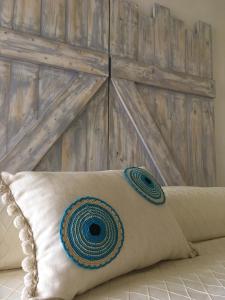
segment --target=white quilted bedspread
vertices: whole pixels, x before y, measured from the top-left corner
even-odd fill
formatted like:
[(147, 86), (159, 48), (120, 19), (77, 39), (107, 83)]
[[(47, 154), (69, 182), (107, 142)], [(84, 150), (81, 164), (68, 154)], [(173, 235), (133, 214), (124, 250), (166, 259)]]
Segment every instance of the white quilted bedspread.
[[(113, 280), (102, 285), (80, 296), (76, 297), (76, 300), (158, 300), (185, 300), (189, 299), (204, 300), (225, 300), (225, 238), (195, 244), (200, 253), (200, 256), (192, 259), (166, 262), (161, 263), (151, 268), (132, 273)], [(0, 299), (14, 300), (19, 299), (19, 295), (22, 285), (23, 272), (19, 270), (15, 271), (10, 271), (0, 272)]]

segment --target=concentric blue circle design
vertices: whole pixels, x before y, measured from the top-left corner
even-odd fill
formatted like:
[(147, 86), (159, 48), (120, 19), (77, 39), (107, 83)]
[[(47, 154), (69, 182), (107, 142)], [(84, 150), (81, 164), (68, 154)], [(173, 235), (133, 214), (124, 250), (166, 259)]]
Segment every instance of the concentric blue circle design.
[(135, 167), (129, 167), (124, 170), (124, 175), (129, 184), (141, 195), (149, 201), (153, 203), (153, 204), (160, 205), (164, 203), (165, 201), (165, 196), (163, 191), (161, 187), (156, 181), (152, 175), (147, 171), (141, 168)]
[(67, 254), (75, 263), (84, 268), (93, 269), (97, 269), (102, 267), (111, 262), (119, 253), (122, 247), (124, 240), (124, 232), (123, 225), (118, 215), (114, 209), (104, 201), (94, 197), (87, 196), (78, 199), (68, 207), (64, 213), (61, 223), (60, 230), (60, 235), (63, 246)]

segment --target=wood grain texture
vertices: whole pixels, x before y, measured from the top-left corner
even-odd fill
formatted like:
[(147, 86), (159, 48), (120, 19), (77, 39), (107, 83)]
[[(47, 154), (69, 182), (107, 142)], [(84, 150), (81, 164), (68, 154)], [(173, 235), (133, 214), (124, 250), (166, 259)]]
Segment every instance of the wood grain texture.
[(88, 24), (87, 20), (88, 10), (88, 0), (68, 0), (67, 3), (67, 41), (71, 44), (77, 46), (83, 47), (87, 47), (88, 39)]
[(42, 0), (42, 17), (41, 28), (41, 32), (43, 36), (51, 39), (62, 41), (64, 41), (65, 37), (66, 11), (66, 4), (65, 0)]
[(33, 33), (40, 34), (41, 18), (41, 0), (15, 0), (14, 10), (13, 27), (16, 30), (20, 31)]
[(153, 65), (146, 65), (135, 61), (122, 58), (117, 56), (112, 56), (112, 76), (115, 78), (120, 78), (129, 80), (154, 86), (185, 93), (200, 95), (213, 98), (215, 97), (214, 80), (203, 79), (199, 76), (195, 76), (166, 69), (163, 69)]
[(12, 28), (13, 11), (14, 7), (14, 0), (0, 0), (0, 26), (8, 28)]
[(200, 74), (199, 65), (200, 52), (199, 51), (199, 39), (197, 27), (195, 24), (194, 30), (187, 30), (186, 33), (186, 71), (188, 74), (197, 75), (197, 76)]
[(6, 153), (7, 149), (7, 125), (8, 105), (8, 92), (10, 81), (11, 66), (9, 62), (3, 61), (1, 59), (0, 64), (0, 157), (1, 157)]
[(41, 160), (34, 170), (63, 171), (74, 171), (97, 170), (102, 170), (107, 169), (108, 138), (108, 84), (106, 81), (92, 98), (89, 104), (86, 106), (84, 111), (73, 121), (71, 125), (51, 148)]
[(9, 58), (14, 58), (39, 64), (51, 65), (51, 66), (80, 71), (98, 75), (108, 76), (108, 59), (106, 54), (85, 49), (77, 49), (66, 44), (53, 41), (49, 41), (43, 38), (28, 34), (20, 34), (10, 30), (4, 29), (0, 29), (0, 55)]
[(170, 29), (171, 49), (171, 68), (176, 71), (179, 72), (185, 72), (185, 68), (186, 40), (186, 34), (184, 22), (180, 20), (175, 18), (171, 18), (170, 21)]
[(73, 83), (59, 99), (55, 102), (55, 106), (32, 126), (26, 133), (24, 137), (0, 162), (0, 170), (7, 170), (11, 172), (16, 172), (20, 170), (32, 170), (38, 163), (44, 155), (66, 129), (69, 125), (85, 107), (96, 92), (104, 82), (105, 78), (89, 76), (81, 74), (75, 78)]
[(8, 114), (7, 137), (8, 139), (7, 146), (9, 150), (24, 137), (25, 133), (25, 129), (27, 126), (32, 127), (33, 122), (35, 122), (37, 118), (37, 105), (38, 97), (37, 93), (38, 85), (38, 66), (31, 64), (26, 64), (15, 62), (13, 62), (11, 68), (11, 78), (10, 83), (8, 100), (9, 110)]
[(155, 29), (155, 61), (158, 65), (162, 67), (167, 68), (170, 66), (171, 57), (170, 38), (170, 11), (169, 9), (158, 4), (155, 4), (153, 8), (153, 13)]
[(89, 47), (93, 49), (104, 51), (108, 51), (108, 47), (109, 19), (109, 1), (107, 0), (89, 0), (88, 5), (88, 47)]
[(42, 66), (40, 67), (39, 76), (39, 88), (38, 92), (39, 96), (38, 107), (38, 115), (40, 116), (44, 113), (51, 107), (61, 94), (65, 92), (65, 90), (69, 87), (71, 83), (77, 75), (77, 72), (63, 70), (50, 67)]
[(122, 104), (119, 100), (115, 90), (111, 84), (110, 88), (109, 109), (109, 160), (108, 169), (116, 169), (125, 168), (131, 166), (145, 166), (149, 170), (150, 170), (160, 183), (163, 183), (161, 178), (153, 162), (146, 151), (142, 142), (139, 137), (137, 132), (133, 128), (128, 115), (124, 111)]
[(212, 78), (213, 69), (212, 58), (212, 29), (210, 25), (203, 22), (198, 22), (199, 45), (200, 59), (200, 69), (199, 67), (200, 76), (204, 78)]
[[(157, 169), (164, 184), (171, 185), (175, 184), (180, 185), (185, 185), (185, 182), (173, 159), (169, 150), (161, 134), (152, 117), (148, 112), (148, 109), (143, 101), (134, 84), (134, 83), (125, 80), (121, 80), (113, 79), (113, 86), (115, 87), (116, 91), (125, 111), (128, 115), (133, 126), (133, 127), (137, 132), (148, 154), (154, 162)], [(142, 118), (139, 118), (141, 114)]]
[(154, 61), (154, 33), (154, 19), (148, 16), (143, 14), (141, 16), (139, 13), (138, 34), (138, 61), (142, 62), (145, 64), (152, 64)]

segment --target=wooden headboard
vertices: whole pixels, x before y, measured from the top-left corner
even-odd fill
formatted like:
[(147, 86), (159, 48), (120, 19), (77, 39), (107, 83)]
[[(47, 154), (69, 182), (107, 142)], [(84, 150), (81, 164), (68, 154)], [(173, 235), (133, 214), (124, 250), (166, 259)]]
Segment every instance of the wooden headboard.
[(143, 15), (135, 4), (124, 0), (0, 0), (0, 169), (14, 172), (25, 170), (64, 171), (115, 169), (133, 165), (143, 165), (150, 169), (163, 185), (190, 185), (215, 186), (214, 112), (215, 85), (212, 76), (212, 41), (211, 26), (202, 22), (196, 23), (193, 29), (187, 29), (182, 21), (172, 16), (169, 9), (156, 4), (151, 15)]

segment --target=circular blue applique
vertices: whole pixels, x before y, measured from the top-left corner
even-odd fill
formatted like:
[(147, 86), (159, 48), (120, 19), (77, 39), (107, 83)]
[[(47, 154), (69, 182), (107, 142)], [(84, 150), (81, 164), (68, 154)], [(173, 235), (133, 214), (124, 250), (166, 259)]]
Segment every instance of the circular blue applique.
[(136, 167), (125, 168), (124, 173), (125, 177), (129, 183), (135, 190), (149, 201), (157, 205), (163, 204), (165, 201), (165, 196), (163, 191), (161, 187), (156, 181), (150, 173), (143, 169)]
[(122, 223), (118, 215), (114, 209), (104, 201), (93, 197), (88, 196), (80, 198), (68, 207), (65, 212), (61, 221), (60, 234), (63, 247), (70, 258), (81, 267), (92, 269), (96, 269), (104, 266), (112, 261), (119, 253), (123, 244), (124, 238), (124, 231)]

